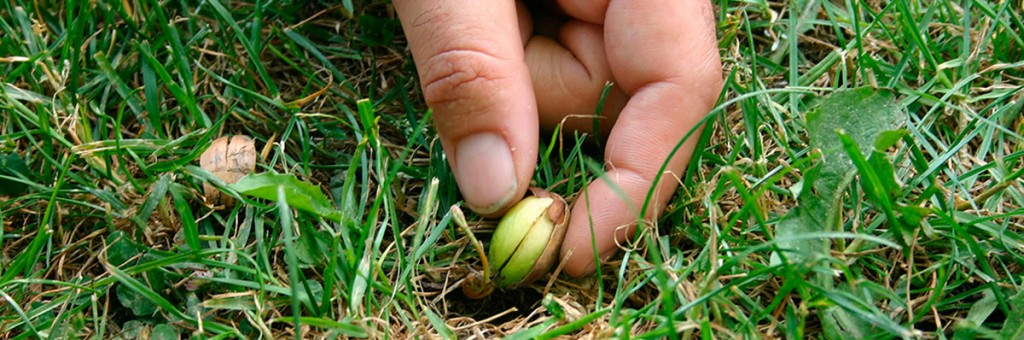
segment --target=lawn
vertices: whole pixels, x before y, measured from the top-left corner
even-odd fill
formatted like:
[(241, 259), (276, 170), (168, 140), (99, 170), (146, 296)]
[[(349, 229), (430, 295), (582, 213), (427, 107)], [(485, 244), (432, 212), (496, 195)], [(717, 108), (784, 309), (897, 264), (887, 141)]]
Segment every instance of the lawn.
[[(623, 338), (1024, 338), (1024, 117), (1024, 26), (1020, 1), (980, 0), (948, 1), (878, 0), (714, 1), (726, 83), (717, 106), (708, 116), (694, 156), (675, 196), (657, 221), (642, 221), (636, 237), (592, 276), (576, 280), (556, 271), (531, 285), (474, 301), (461, 292), (465, 277), (482, 269), (478, 247), (488, 245), (497, 220), (480, 218), (464, 207), (433, 127), (397, 17), (387, 1), (11, 1), (0, 3), (0, 331), (4, 338), (410, 338), (574, 337)], [(538, 166), (532, 184), (566, 196), (569, 201), (604, 169), (592, 136), (570, 131), (542, 131)], [(246, 135), (255, 141), (255, 171), (238, 183), (228, 184), (200, 165), (200, 156), (216, 138)], [(217, 205), (203, 184), (235, 198), (237, 205)]]

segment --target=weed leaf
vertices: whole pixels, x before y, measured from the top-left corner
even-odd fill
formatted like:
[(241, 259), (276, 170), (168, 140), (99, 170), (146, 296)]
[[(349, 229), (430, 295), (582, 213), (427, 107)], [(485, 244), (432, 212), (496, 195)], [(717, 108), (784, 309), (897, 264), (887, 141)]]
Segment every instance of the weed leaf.
[(1008, 315), (1003, 325), (1002, 330), (1000, 333), (1003, 339), (1019, 339), (1024, 337), (1024, 292), (1019, 292), (1008, 301), (1011, 311)]
[(967, 316), (959, 323), (955, 335), (968, 334), (973, 335), (975, 329), (982, 325), (989, 316), (995, 311), (998, 306), (998, 301), (992, 290), (985, 290), (981, 299), (974, 303), (969, 310)]
[(180, 335), (175, 327), (168, 324), (157, 324), (153, 329), (150, 334), (150, 340), (165, 340), (180, 339)]
[[(807, 114), (807, 127), (811, 147), (822, 152), (818, 163), (805, 171), (805, 176), (794, 191), (798, 193), (798, 206), (783, 217), (776, 229), (776, 237), (782, 250), (795, 251), (788, 259), (799, 261), (809, 255), (826, 254), (829, 241), (795, 237), (804, 234), (826, 231), (835, 231), (835, 218), (842, 196), (843, 188), (852, 180), (850, 176), (855, 168), (851, 156), (864, 162), (865, 154), (871, 153), (872, 178), (883, 183), (871, 189), (898, 190), (892, 165), (878, 149), (888, 149), (906, 133), (896, 130), (905, 119), (895, 101), (891, 91), (866, 87), (834, 93)], [(778, 265), (780, 258), (778, 253), (772, 255), (772, 262)]]
[[(891, 91), (866, 87), (838, 92), (825, 99), (807, 114), (807, 126), (811, 147), (822, 152), (822, 166), (821, 183), (814, 188), (823, 190), (823, 196), (830, 196), (830, 191), (838, 189), (834, 184), (845, 174), (854, 168), (850, 158), (838, 136), (836, 131), (845, 131), (853, 142), (859, 146), (862, 155), (867, 154), (875, 143), (886, 131), (897, 129), (905, 120), (905, 116), (901, 114)], [(881, 144), (889, 144), (894, 137), (892, 134), (885, 134)]]
[(130, 309), (135, 316), (145, 317), (153, 315), (157, 310), (157, 305), (155, 304), (139, 293), (125, 285), (117, 285), (116, 289), (115, 289), (118, 300), (122, 305)]
[(140, 253), (139, 249), (127, 238), (128, 236), (122, 231), (117, 230), (111, 233), (106, 239), (107, 248), (106, 251), (109, 263), (115, 266), (121, 266)]
[[(18, 177), (31, 178), (29, 169), (25, 161), (17, 154), (0, 154), (0, 175), (17, 179)], [(0, 177), (0, 195), (18, 195), (26, 191), (28, 187), (26, 184), (20, 181)]]
[(261, 173), (255, 175), (251, 174), (241, 178), (238, 182), (231, 185), (232, 188), (242, 194), (273, 201), (277, 200), (277, 188), (281, 186), (284, 190), (284, 198), (289, 206), (336, 221), (341, 221), (341, 213), (333, 208), (329, 200), (318, 187), (300, 180), (292, 174)]

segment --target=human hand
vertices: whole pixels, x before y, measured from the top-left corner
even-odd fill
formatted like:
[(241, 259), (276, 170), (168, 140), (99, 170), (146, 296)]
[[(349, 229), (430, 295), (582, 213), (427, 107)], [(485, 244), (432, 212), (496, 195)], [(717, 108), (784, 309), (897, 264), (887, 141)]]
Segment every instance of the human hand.
[[(618, 244), (632, 235), (645, 198), (659, 170), (678, 142), (711, 110), (722, 87), (721, 63), (717, 51), (712, 8), (707, 0), (658, 1), (560, 0), (556, 4), (566, 17), (554, 37), (533, 34), (534, 23), (525, 5), (511, 1), (447, 0), (443, 1), (393, 0), (418, 70), (426, 102), (433, 109), (435, 125), (467, 206), (483, 216), (498, 216), (518, 201), (528, 188), (537, 160), (539, 126), (552, 127), (571, 114), (593, 114), (606, 80), (616, 83), (606, 103), (600, 128), (605, 133), (605, 178), (592, 181), (576, 199), (562, 249), (566, 273), (579, 277), (593, 272), (596, 266), (591, 231), (600, 260), (615, 254)], [(652, 219), (665, 208), (695, 147), (696, 138), (689, 138), (669, 162), (644, 218)], [(591, 121), (567, 119), (565, 129), (591, 130)], [(538, 31), (548, 26), (538, 23)]]

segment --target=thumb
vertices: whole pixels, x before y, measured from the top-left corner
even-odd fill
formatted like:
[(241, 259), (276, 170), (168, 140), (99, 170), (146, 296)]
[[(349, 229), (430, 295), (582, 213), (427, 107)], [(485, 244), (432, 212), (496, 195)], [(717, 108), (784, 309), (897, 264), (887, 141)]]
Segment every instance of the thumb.
[(454, 0), (439, 1), (395, 0), (394, 4), (405, 31), (421, 82), (425, 100), (434, 111), (434, 121), (447, 157), (468, 207), (484, 216), (500, 215), (524, 195), (536, 163), (538, 132), (537, 107), (525, 60), (515, 1), (488, 1)]
[[(712, 109), (722, 86), (722, 70), (715, 37), (713, 12), (709, 1), (677, 1), (636, 0), (628, 2), (610, 1), (605, 19), (605, 37), (609, 66), (620, 86), (630, 97), (610, 133), (605, 150), (606, 172), (601, 178), (591, 182), (576, 201), (562, 248), (563, 256), (572, 254), (565, 263), (565, 272), (574, 276), (587, 275), (596, 268), (596, 261), (613, 255), (621, 243), (629, 240), (633, 235), (639, 219), (655, 221), (671, 197), (695, 148), (702, 118)], [(677, 152), (673, 151), (680, 141), (684, 141)], [(684, 139), (689, 131), (695, 131), (688, 139)]]

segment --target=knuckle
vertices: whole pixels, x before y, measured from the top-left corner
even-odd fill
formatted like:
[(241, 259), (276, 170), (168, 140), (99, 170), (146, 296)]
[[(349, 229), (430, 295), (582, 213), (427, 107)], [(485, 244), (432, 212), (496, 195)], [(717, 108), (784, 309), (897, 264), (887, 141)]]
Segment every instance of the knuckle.
[(486, 98), (501, 90), (504, 82), (509, 79), (508, 62), (485, 52), (464, 49), (441, 52), (428, 59), (421, 68), (422, 87), (427, 104), (431, 107), (461, 105), (479, 105), (487, 101), (479, 100)]

